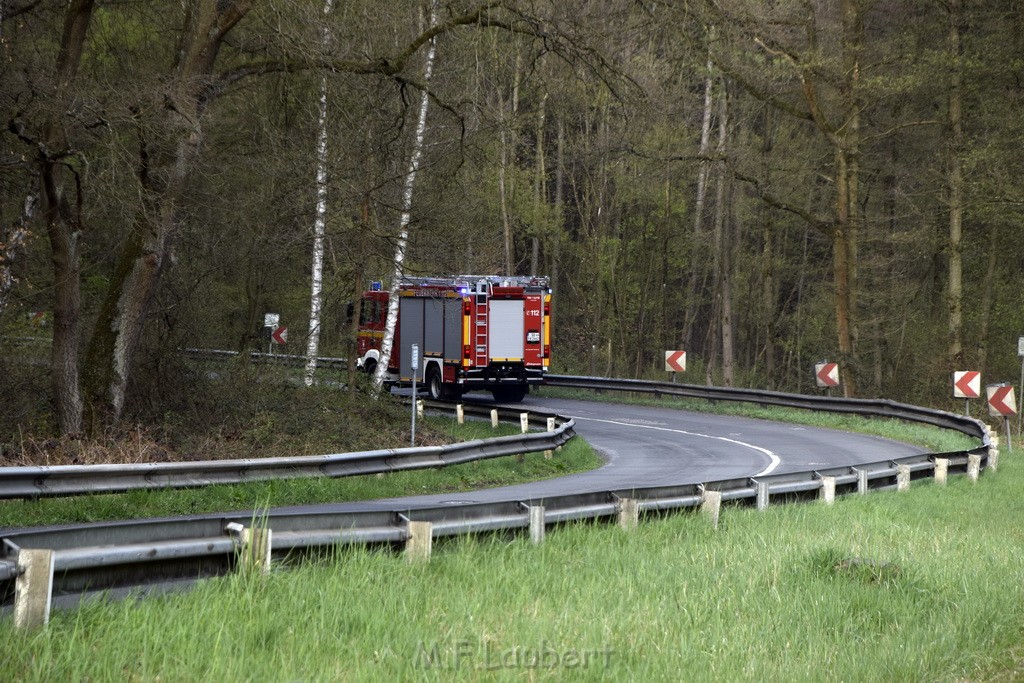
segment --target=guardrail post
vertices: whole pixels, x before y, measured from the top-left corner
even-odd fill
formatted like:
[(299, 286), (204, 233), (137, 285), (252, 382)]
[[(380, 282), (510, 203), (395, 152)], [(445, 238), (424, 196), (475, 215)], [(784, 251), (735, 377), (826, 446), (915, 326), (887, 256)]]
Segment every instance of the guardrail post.
[(526, 434), (529, 430), (529, 412), (521, 412), (520, 415), (520, 419), (521, 433)]
[(868, 471), (864, 469), (857, 469), (857, 491), (859, 495), (866, 495), (868, 492), (868, 486), (869, 482), (868, 475)]
[(769, 491), (769, 483), (766, 481), (758, 481), (756, 484), (756, 506), (757, 510), (762, 511), (768, 509), (770, 496)]
[(456, 412), (457, 424), (463, 425), (465, 421), (464, 405), (460, 403), (456, 405)]
[(981, 455), (968, 455), (968, 467), (967, 472), (971, 481), (976, 482), (978, 481), (980, 474)]
[(638, 527), (639, 517), (639, 508), (637, 499), (627, 498), (621, 498), (618, 502), (618, 514), (617, 519), (619, 527), (627, 531), (632, 531)]
[(52, 597), (52, 589), (54, 570), (54, 551), (49, 549), (21, 549), (18, 553), (16, 563), (18, 573), (15, 589), (14, 624), (16, 628), (30, 629), (45, 626), (49, 620)]
[(999, 455), (999, 449), (991, 448), (988, 450), (988, 454), (987, 469), (988, 469), (994, 472), (998, 469)]
[(491, 416), (491, 423), (492, 429), (496, 429), (498, 426), (498, 409), (492, 409), (490, 414)]
[(414, 521), (410, 520), (407, 524), (408, 535), (405, 547), (405, 556), (409, 562), (424, 562), (429, 561), (432, 550), (432, 522), (426, 521)]
[(537, 546), (543, 542), (545, 535), (545, 507), (542, 505), (531, 505), (529, 508), (529, 527), (531, 543)]
[(836, 478), (833, 476), (822, 476), (820, 479), (821, 484), (820, 491), (820, 497), (826, 505), (831, 505), (835, 502), (836, 484)]
[[(553, 432), (556, 428), (556, 421), (554, 417), (549, 417), (546, 424), (548, 432)], [(544, 455), (545, 459), (552, 459), (553, 455), (553, 450), (545, 450)]]
[(901, 492), (909, 490), (910, 484), (910, 466), (908, 465), (899, 464), (897, 467), (897, 490)]
[(239, 538), (241, 543), (240, 566), (244, 572), (257, 572), (264, 575), (269, 574), (271, 565), (272, 530), (268, 528), (254, 527), (248, 527), (241, 530)]
[(934, 462), (935, 467), (934, 474), (934, 480), (937, 485), (946, 486), (948, 478), (949, 459), (941, 458), (936, 458)]
[(416, 401), (416, 408), (417, 418), (422, 419), (424, 416), (424, 400), (420, 399)]
[(722, 497), (721, 491), (711, 491), (705, 489), (702, 494), (701, 512), (709, 517), (713, 529), (717, 530), (719, 521)]

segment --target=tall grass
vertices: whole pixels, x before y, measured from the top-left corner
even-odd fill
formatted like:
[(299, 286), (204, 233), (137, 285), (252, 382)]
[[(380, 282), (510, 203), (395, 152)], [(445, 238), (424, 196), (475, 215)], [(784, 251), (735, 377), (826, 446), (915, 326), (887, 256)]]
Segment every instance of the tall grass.
[(819, 503), (773, 507), (763, 514), (747, 507), (726, 507), (717, 533), (700, 514), (684, 513), (644, 521), (632, 534), (610, 525), (576, 524), (552, 531), (538, 548), (524, 537), (484, 536), (437, 544), (430, 564), (409, 564), (399, 555), (356, 548), (338, 550), (331, 558), (265, 577), (242, 575), (204, 581), (192, 591), (153, 599), (94, 604), (55, 613), (47, 629), (29, 633), (13, 632), (8, 619), (0, 623), (1, 669), (8, 678), (30, 680), (463, 680), (496, 679), (952, 681), (1015, 677), (1024, 625), (1024, 468), (1017, 452), (1006, 457), (1001, 471), (974, 484), (961, 476), (945, 488), (921, 482), (907, 492), (842, 498), (831, 508)]

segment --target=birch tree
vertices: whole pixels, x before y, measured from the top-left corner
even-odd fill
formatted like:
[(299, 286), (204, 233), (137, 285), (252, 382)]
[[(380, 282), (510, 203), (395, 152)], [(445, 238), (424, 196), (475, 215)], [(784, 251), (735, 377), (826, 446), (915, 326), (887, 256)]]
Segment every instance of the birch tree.
[[(436, 36), (430, 38), (425, 60), (420, 102), (408, 169), (403, 180), (402, 205), (393, 262), (394, 266), (389, 291), (389, 301), (384, 334), (380, 351), (380, 358), (375, 369), (374, 378), (374, 390), (377, 394), (382, 390), (392, 351), (399, 313), (399, 286), (404, 273), (412, 211), (413, 194), (416, 178), (422, 158), (429, 105), (429, 85), (433, 70), (436, 53)], [(429, 27), (433, 30), (437, 25), (438, 2), (434, 0), (431, 7)]]
[[(320, 86), (316, 151), (316, 177), (315, 181), (316, 201), (313, 235), (311, 285), (311, 293), (307, 355), (304, 382), (306, 386), (312, 386), (316, 369), (321, 325), (324, 242), (327, 209), (328, 119), (328, 106), (327, 77), (326, 73), (321, 75)], [(322, 37), (325, 53), (328, 48), (330, 35), (327, 20), (332, 10), (333, 0), (325, 0), (323, 11), (324, 24)]]

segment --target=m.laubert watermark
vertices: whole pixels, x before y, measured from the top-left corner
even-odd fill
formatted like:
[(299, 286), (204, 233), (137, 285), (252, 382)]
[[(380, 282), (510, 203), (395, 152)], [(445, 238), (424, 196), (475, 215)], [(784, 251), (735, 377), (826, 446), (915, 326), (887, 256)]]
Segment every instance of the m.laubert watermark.
[(544, 639), (535, 645), (519, 645), (504, 647), (489, 640), (480, 642), (470, 639), (459, 639), (446, 641), (420, 642), (416, 645), (414, 666), (419, 669), (459, 670), (464, 669), (487, 670), (518, 669), (539, 669), (543, 670), (609, 668), (614, 651), (609, 645), (596, 648), (561, 647)]

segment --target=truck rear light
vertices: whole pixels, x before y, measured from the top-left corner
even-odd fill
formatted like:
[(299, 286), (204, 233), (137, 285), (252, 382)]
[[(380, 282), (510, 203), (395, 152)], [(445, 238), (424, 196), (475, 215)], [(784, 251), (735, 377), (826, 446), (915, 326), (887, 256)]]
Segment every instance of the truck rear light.
[(471, 354), (471, 346), (469, 345), (464, 345), (463, 356), (464, 360), (466, 358), (470, 358)]
[(463, 299), (463, 315), (467, 316), (471, 315), (471, 300), (467, 297)]

